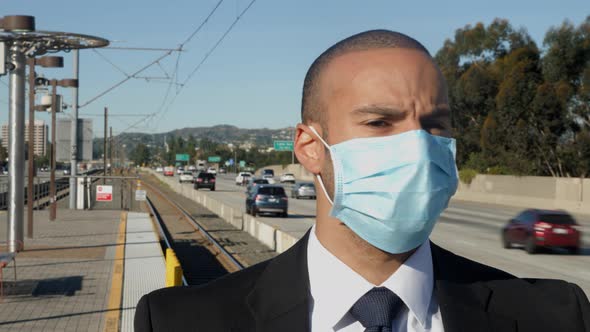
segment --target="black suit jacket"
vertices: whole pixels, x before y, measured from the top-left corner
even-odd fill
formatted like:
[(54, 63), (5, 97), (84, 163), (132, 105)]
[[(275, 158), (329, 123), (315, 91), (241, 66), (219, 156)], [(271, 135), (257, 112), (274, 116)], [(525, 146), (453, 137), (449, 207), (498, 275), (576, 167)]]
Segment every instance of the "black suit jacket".
[[(143, 296), (137, 306), (135, 317), (135, 331), (265, 331), (298, 332), (310, 330), (310, 307), (311, 299), (307, 263), (307, 235), (290, 249), (273, 259), (223, 277), (206, 285), (197, 287), (180, 287), (160, 289)], [(463, 258), (432, 244), (435, 284), (434, 291), (439, 303), (445, 332), (470, 331), (569, 331), (590, 331), (590, 305), (582, 290), (576, 285), (556, 280), (520, 279), (499, 270)]]

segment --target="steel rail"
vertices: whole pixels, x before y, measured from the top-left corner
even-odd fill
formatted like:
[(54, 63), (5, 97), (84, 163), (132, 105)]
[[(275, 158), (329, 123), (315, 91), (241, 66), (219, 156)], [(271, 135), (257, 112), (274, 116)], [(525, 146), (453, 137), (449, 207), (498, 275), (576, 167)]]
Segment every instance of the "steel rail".
[(203, 226), (190, 215), (185, 209), (175, 202), (171, 200), (158, 189), (154, 186), (144, 181), (142, 184), (147, 186), (154, 191), (171, 205), (181, 212), (185, 219), (189, 221), (215, 248), (231, 263), (236, 270), (241, 270), (245, 267), (238, 261), (222, 246), (207, 232)]

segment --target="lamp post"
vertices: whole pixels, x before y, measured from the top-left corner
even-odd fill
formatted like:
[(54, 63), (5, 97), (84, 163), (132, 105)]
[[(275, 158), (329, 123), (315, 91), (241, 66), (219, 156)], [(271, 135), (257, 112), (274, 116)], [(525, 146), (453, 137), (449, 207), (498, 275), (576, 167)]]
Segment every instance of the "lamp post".
[[(7, 43), (0, 39), (0, 43), (4, 44), (8, 50), (7, 62), (11, 68), (9, 78), (9, 147), (8, 151), (9, 157), (9, 189), (8, 212), (8, 234), (7, 245), (10, 252), (20, 251), (24, 246), (23, 240), (24, 226), (23, 222), (24, 190), (24, 117), (25, 111), (24, 106), (25, 76), (25, 56), (20, 43)], [(30, 16), (9, 16), (0, 19), (0, 29), (7, 31), (31, 32), (35, 30), (34, 18)]]
[[(56, 219), (56, 214), (57, 202), (55, 177), (56, 159), (56, 114), (61, 107), (61, 98), (58, 98), (57, 94), (57, 86), (64, 87), (72, 87), (74, 88), (78, 86), (78, 80), (74, 79), (63, 79), (61, 80), (53, 79), (49, 81), (52, 88), (51, 103), (51, 158), (50, 165), (51, 163), (50, 184), (50, 220), (53, 221)], [(58, 106), (58, 99), (60, 104)]]
[[(70, 136), (71, 146), (70, 169), (71, 167), (69, 186), (69, 209), (76, 209), (77, 199), (77, 183), (78, 153), (78, 148), (77, 143), (78, 133), (77, 129), (78, 125), (78, 87), (74, 87), (72, 90), (72, 110), (71, 114), (72, 118), (71, 127), (71, 134)], [(79, 50), (73, 49), (74, 79), (79, 80)]]
[(63, 57), (53, 56), (46, 56), (37, 59), (32, 57), (27, 60), (29, 67), (29, 126), (28, 139), (29, 143), (28, 156), (28, 168), (27, 201), (27, 238), (33, 238), (33, 219), (34, 197), (34, 193), (33, 189), (34, 185), (35, 168), (34, 161), (34, 131), (35, 107), (34, 103), (35, 97), (35, 87), (36, 83), (35, 64), (47, 68), (58, 68), (63, 67)]
[[(26, 57), (33, 57), (42, 55), (46, 53), (107, 46), (109, 42), (102, 38), (86, 35), (62, 32), (39, 31), (35, 30), (35, 18), (31, 16), (21, 16), (15, 15), (0, 17), (0, 74), (10, 71), (9, 88), (9, 163), (10, 170), (9, 179), (7, 231), (7, 248), (9, 252), (18, 252), (24, 248), (24, 159), (24, 135), (25, 73)], [(7, 63), (6, 67), (4, 59)]]

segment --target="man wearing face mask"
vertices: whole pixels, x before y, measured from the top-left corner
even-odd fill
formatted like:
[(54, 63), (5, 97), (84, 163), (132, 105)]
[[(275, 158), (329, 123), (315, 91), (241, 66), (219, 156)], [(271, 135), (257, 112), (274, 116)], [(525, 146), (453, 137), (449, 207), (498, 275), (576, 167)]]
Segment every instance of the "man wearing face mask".
[(352, 36), (332, 46), (315, 60), (305, 78), (302, 103), (302, 123), (297, 126), (295, 152), (300, 163), (316, 176), (316, 185), (323, 193), (317, 196), (316, 224), (297, 244), (276, 258), (222, 278), (202, 287), (159, 290), (143, 297), (138, 305), (135, 321), (136, 331), (343, 331), (590, 331), (590, 304), (580, 287), (563, 281), (519, 279), (509, 274), (455, 255), (428, 241), (434, 224), (456, 190), (458, 181), (455, 163), (455, 140), (451, 138), (450, 111), (444, 79), (430, 55), (420, 43), (403, 34), (384, 30), (372, 30)]

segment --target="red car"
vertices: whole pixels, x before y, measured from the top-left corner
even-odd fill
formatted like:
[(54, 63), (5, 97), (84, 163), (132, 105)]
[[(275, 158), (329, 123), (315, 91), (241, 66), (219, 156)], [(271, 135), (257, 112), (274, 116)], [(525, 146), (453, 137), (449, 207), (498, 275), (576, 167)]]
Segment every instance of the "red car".
[(528, 209), (509, 221), (502, 229), (502, 243), (505, 248), (511, 248), (513, 244), (524, 245), (525, 250), (530, 254), (536, 253), (539, 247), (562, 247), (567, 249), (570, 253), (575, 254), (579, 253), (581, 233), (573, 226), (577, 225), (573, 217), (564, 211)]
[(164, 168), (163, 175), (166, 176), (174, 176), (174, 167), (168, 166)]

